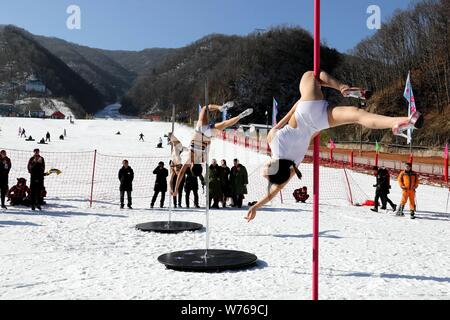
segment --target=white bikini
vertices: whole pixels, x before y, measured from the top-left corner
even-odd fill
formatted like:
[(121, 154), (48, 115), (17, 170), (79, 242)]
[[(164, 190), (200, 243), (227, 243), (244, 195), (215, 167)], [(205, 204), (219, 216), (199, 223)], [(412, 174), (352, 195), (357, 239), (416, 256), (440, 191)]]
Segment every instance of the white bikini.
[(328, 120), (328, 102), (324, 100), (319, 100), (315, 101), (300, 101), (297, 106), (295, 114), (295, 118), (297, 123), (297, 128), (292, 128), (289, 124), (279, 130), (274, 134), (270, 145), (272, 152), (272, 158), (279, 160), (283, 159), (292, 161), (298, 165), (302, 162), (308, 150), (312, 136), (316, 133), (330, 127)]

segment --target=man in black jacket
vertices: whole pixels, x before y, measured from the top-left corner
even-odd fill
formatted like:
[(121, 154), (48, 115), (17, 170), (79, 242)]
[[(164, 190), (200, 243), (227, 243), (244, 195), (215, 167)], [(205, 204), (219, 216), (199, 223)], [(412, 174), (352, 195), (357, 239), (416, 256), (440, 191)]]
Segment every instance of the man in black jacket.
[(186, 207), (189, 208), (190, 206), (190, 196), (191, 192), (193, 192), (194, 198), (194, 204), (196, 208), (199, 208), (199, 198), (198, 191), (199, 187), (198, 182), (198, 177), (192, 174), (191, 170), (187, 170), (186, 172), (185, 181), (185, 190), (186, 196), (185, 194)]
[(371, 211), (378, 212), (379, 199), (381, 199), (382, 206), (381, 209), (385, 210), (388, 202), (395, 212), (397, 207), (388, 197), (391, 188), (390, 183), (390, 178), (389, 173), (387, 169), (383, 167), (379, 168), (375, 166), (373, 169), (376, 177), (376, 183), (374, 186), (376, 189), (374, 204), (375, 202), (375, 207), (371, 209)]
[(31, 175), (30, 179), (31, 207), (34, 212), (36, 207), (41, 211), (41, 207), (38, 198), (41, 196), (44, 185), (45, 162), (44, 158), (40, 156), (40, 150), (35, 148), (34, 152), (34, 156), (29, 159), (28, 166), (28, 171)]
[(164, 208), (165, 197), (167, 190), (167, 178), (169, 174), (168, 170), (164, 167), (164, 163), (160, 162), (158, 166), (152, 173), (156, 175), (156, 179), (154, 189), (154, 193), (151, 204), (151, 208), (153, 208), (159, 193), (161, 192), (162, 193), (160, 203), (160, 208)]
[(9, 158), (8, 158), (5, 150), (1, 150), (3, 151), (0, 151), (0, 185), (1, 203), (1, 207), (4, 209), (8, 209), (5, 205), (5, 199), (9, 189), (8, 182), (9, 174), (11, 167), (11, 162)]
[(125, 208), (124, 207), (124, 200), (125, 192), (127, 192), (128, 208), (132, 210), (132, 195), (131, 197), (132, 189), (132, 183), (134, 179), (134, 173), (133, 169), (129, 166), (129, 164), (128, 160), (124, 160), (122, 164), (123, 164), (123, 166), (119, 171), (118, 175), (120, 182), (120, 193), (121, 209)]

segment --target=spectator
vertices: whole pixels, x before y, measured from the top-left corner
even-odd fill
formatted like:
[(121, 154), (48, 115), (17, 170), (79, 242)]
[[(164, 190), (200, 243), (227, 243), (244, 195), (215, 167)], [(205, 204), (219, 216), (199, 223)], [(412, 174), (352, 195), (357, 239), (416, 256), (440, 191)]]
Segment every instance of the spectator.
[(152, 173), (156, 175), (156, 179), (154, 189), (154, 193), (151, 204), (151, 208), (153, 208), (159, 193), (161, 192), (160, 208), (163, 208), (164, 206), (165, 199), (165, 195), (167, 191), (167, 178), (169, 174), (168, 169), (164, 168), (164, 164), (163, 162), (159, 162), (158, 167)]
[(231, 168), (230, 181), (231, 190), (233, 198), (233, 207), (242, 208), (243, 199), (245, 194), (247, 194), (248, 175), (245, 166), (241, 165), (238, 159), (234, 159), (234, 166)]
[[(181, 163), (176, 165), (171, 161), (171, 168), (170, 189), (170, 193), (173, 194), (173, 191), (176, 185), (177, 179), (182, 167)], [(182, 192), (184, 187), (185, 181), (185, 179), (182, 179), (182, 181), (178, 190), (177, 196), (173, 196), (173, 202), (174, 208), (177, 208), (177, 204), (181, 209), (182, 205)]]
[(31, 207), (34, 212), (36, 206), (40, 210), (42, 210), (38, 198), (41, 196), (44, 185), (45, 162), (44, 158), (40, 156), (40, 150), (35, 148), (34, 152), (34, 156), (30, 158), (27, 168), (31, 176), (30, 179)]
[(139, 140), (140, 141), (144, 142), (144, 134), (142, 133), (138, 136), (140, 137)]
[(16, 180), (18, 180), (17, 184), (10, 189), (8, 193), (8, 200), (10, 201), (10, 205), (12, 206), (16, 206), (20, 205), (29, 206), (30, 204), (30, 190), (26, 184), (26, 179), (24, 178), (19, 178)]
[(9, 181), (9, 173), (11, 169), (11, 162), (9, 158), (8, 159), (7, 154), (5, 150), (1, 150), (0, 153), (0, 192), (1, 204), (1, 208), (6, 209), (5, 200), (9, 187), (8, 185)]
[(222, 176), (222, 191), (223, 195), (222, 199), (223, 207), (226, 208), (226, 205), (227, 199), (231, 197), (230, 178), (231, 169), (227, 166), (226, 160), (222, 160), (221, 162)]
[(22, 128), (22, 131), (20, 137), (23, 137), (21, 136), (26, 137), (26, 132), (24, 128)]
[(419, 179), (417, 173), (412, 170), (412, 163), (405, 163), (405, 170), (400, 173), (397, 180), (402, 190), (402, 198), (397, 213), (398, 216), (404, 216), (403, 211), (407, 201), (409, 198), (410, 213), (411, 219), (415, 219), (415, 212), (416, 208), (415, 201), (415, 196), (416, 190), (419, 185)]
[(378, 168), (376, 165), (373, 169), (376, 177), (376, 183), (374, 186), (376, 189), (374, 203), (374, 207), (370, 210), (378, 213), (379, 199), (381, 199), (382, 206), (381, 209), (385, 211), (388, 201), (394, 212), (398, 208), (388, 197), (389, 191), (391, 187), (390, 184), (390, 176), (388, 170), (384, 168)]
[(125, 191), (127, 194), (127, 207), (132, 210), (132, 183), (134, 179), (134, 173), (133, 169), (129, 166), (129, 161), (124, 159), (123, 163), (123, 167), (119, 170), (118, 177), (120, 181), (120, 208), (123, 209), (124, 207), (124, 201)]
[(186, 207), (189, 208), (190, 206), (190, 194), (192, 190), (194, 197), (194, 204), (196, 208), (199, 208), (199, 198), (198, 191), (199, 187), (198, 182), (198, 177), (192, 174), (191, 170), (187, 170), (186, 172), (185, 181), (185, 188), (186, 196), (185, 194)]
[(48, 142), (46, 141), (51, 142), (50, 139), (50, 133), (48, 132), (47, 131), (46, 136), (45, 142)]
[(219, 201), (223, 200), (222, 185), (222, 170), (219, 166), (216, 159), (213, 159), (211, 164), (209, 168), (209, 206), (211, 209), (211, 202), (214, 201), (212, 207), (213, 208), (219, 208)]
[(38, 144), (47, 144), (44, 138), (42, 138)]
[(64, 140), (64, 135), (60, 135), (59, 139), (62, 140)]
[(305, 203), (309, 198), (309, 196), (307, 192), (307, 187), (305, 186), (299, 189), (296, 189), (293, 194), (294, 198), (295, 198), (297, 203), (300, 202)]

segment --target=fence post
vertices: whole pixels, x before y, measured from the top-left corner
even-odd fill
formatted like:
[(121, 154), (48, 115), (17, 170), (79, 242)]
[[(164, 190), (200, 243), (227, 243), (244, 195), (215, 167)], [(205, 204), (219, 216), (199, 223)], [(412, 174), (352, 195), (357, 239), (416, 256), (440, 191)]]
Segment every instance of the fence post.
[(413, 162), (414, 158), (412, 152), (409, 156), (409, 161), (407, 162), (411, 163), (412, 166)]
[(350, 162), (349, 160), (350, 164), (350, 167), (353, 168), (354, 164), (354, 152), (353, 149), (350, 153)]
[(447, 184), (449, 182), (448, 175), (448, 171), (449, 161), (448, 157), (445, 157), (444, 162), (444, 179)]
[(91, 184), (90, 202), (90, 208), (92, 208), (93, 196), (94, 181), (95, 175), (96, 162), (97, 150), (94, 151), (93, 168)]

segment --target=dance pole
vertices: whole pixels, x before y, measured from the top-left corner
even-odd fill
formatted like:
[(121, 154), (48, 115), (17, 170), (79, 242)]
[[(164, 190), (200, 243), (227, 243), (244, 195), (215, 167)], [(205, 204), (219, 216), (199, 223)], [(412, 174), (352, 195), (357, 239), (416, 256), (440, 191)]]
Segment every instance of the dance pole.
[[(210, 188), (209, 183), (209, 146), (211, 143), (205, 148), (205, 157), (206, 167), (205, 171), (206, 193), (206, 248), (204, 259), (206, 260), (208, 257), (208, 251), (210, 248), (210, 212), (209, 205), (210, 197), (209, 192)], [(206, 77), (205, 84), (205, 102), (207, 119), (208, 123), (210, 118), (209, 109), (209, 99), (208, 84), (208, 80)], [(202, 137), (203, 140), (203, 134)]]
[[(319, 159), (320, 133), (314, 140), (314, 152), (313, 159), (314, 165), (313, 174), (314, 178), (313, 197), (313, 261), (312, 284), (312, 300), (318, 300), (318, 291), (319, 283), (318, 279), (319, 271), (319, 171), (320, 161)], [(314, 0), (314, 75), (318, 80), (320, 77), (320, 0)]]

